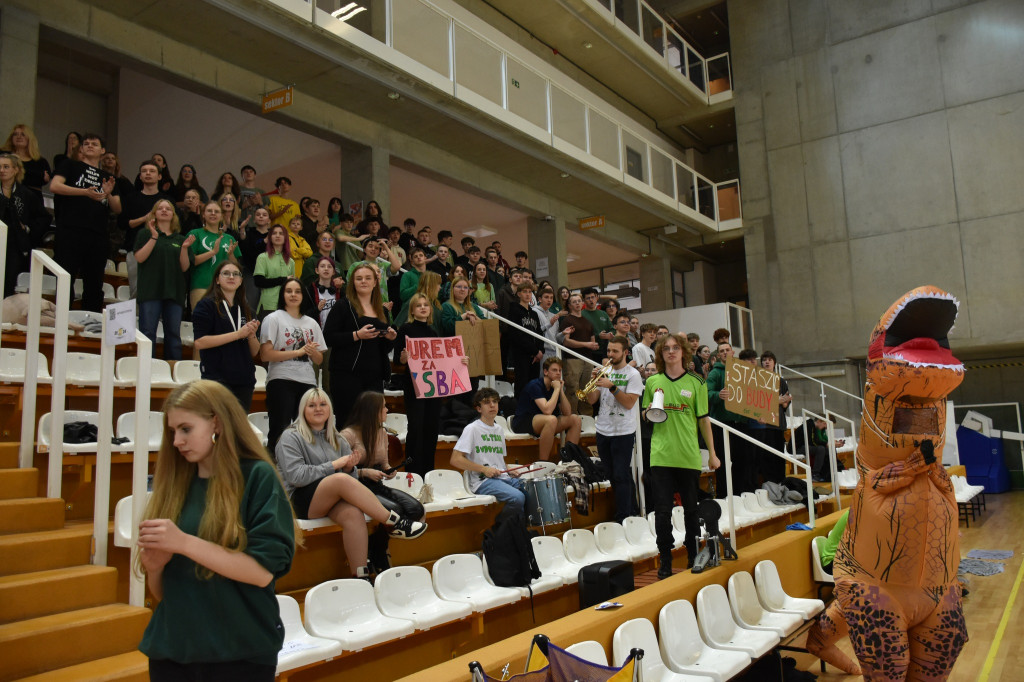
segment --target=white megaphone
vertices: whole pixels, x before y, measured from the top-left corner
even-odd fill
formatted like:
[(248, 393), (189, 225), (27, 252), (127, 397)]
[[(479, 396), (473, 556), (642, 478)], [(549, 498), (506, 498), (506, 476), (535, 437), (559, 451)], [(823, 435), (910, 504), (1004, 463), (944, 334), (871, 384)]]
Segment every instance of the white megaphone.
[(648, 420), (654, 423), (661, 423), (667, 421), (667, 414), (664, 408), (664, 400), (665, 398), (663, 389), (656, 389), (652, 402), (646, 413)]

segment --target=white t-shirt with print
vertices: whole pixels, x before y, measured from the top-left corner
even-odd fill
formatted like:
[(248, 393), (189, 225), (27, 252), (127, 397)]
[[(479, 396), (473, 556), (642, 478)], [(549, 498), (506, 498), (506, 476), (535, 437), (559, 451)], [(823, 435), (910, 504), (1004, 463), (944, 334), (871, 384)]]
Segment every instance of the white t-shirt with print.
[[(605, 436), (617, 436), (635, 433), (636, 429), (636, 419), (639, 413), (639, 399), (634, 405), (632, 409), (626, 410), (617, 400), (608, 388), (600, 388), (600, 412), (595, 420), (597, 432)], [(618, 387), (618, 391), (641, 396), (644, 390), (644, 384), (640, 374), (635, 368), (626, 365), (620, 370), (611, 370), (607, 377)]]
[[(467, 458), (478, 464), (502, 470), (506, 469), (505, 458), (506, 448), (503, 429), (497, 422), (492, 426), (488, 426), (479, 419), (466, 426), (455, 446), (454, 450), (465, 454)], [(482, 473), (474, 472), (469, 472), (470, 491), (475, 493), (485, 477)], [(511, 478), (505, 473), (501, 473), (498, 478)]]
[[(266, 317), (260, 328), (260, 343), (271, 342), (274, 350), (283, 351), (291, 351), (299, 349), (314, 341), (321, 352), (327, 348), (321, 328), (317, 321), (304, 315), (297, 319), (283, 310), (277, 310)], [(277, 379), (285, 379), (313, 386), (317, 383), (313, 364), (309, 356), (301, 355), (296, 358), (284, 361), (268, 363), (268, 382)]]

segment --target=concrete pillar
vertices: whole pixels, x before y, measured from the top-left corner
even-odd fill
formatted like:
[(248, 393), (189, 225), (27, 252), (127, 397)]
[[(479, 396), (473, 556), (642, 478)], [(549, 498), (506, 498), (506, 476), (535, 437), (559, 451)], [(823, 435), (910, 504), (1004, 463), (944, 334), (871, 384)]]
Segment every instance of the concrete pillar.
[(380, 206), (383, 214), (389, 225), (400, 224), (406, 216), (390, 216), (390, 154), (388, 150), (376, 147), (353, 147), (343, 146), (342, 151), (342, 164), (341, 175), (342, 199), (345, 210), (354, 202), (362, 202), (364, 218), (366, 213), (366, 206), (370, 200), (375, 200)]
[(5, 6), (0, 8), (0, 100), (4, 103), (0, 110), (0, 126), (4, 139), (13, 126), (20, 123), (34, 127), (39, 33), (39, 17), (16, 7)]
[(640, 260), (640, 274), (641, 306), (642, 312), (653, 312), (674, 309), (671, 261), (667, 258), (650, 255)]
[[(550, 219), (528, 218), (527, 223), (529, 261), (538, 281), (548, 280), (556, 290), (559, 286), (568, 285), (568, 272), (565, 221), (559, 218)], [(542, 267), (546, 259), (546, 270)]]

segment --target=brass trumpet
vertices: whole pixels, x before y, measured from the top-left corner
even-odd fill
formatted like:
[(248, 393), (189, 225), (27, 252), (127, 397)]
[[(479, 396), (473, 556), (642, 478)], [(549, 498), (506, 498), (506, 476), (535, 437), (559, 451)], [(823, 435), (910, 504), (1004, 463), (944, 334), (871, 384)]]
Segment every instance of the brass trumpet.
[(604, 365), (599, 373), (595, 376), (582, 388), (576, 391), (576, 396), (578, 400), (585, 400), (588, 393), (594, 390), (598, 381), (605, 376), (612, 370), (612, 365), (609, 363)]

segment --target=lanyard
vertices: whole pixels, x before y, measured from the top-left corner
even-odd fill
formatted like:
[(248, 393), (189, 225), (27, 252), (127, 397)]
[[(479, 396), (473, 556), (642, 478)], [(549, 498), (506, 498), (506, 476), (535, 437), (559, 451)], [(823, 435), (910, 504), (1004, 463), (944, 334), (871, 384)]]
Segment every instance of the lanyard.
[(239, 305), (237, 316), (237, 324), (235, 319), (233, 319), (227, 302), (222, 300), (222, 304), (224, 308), (227, 313), (227, 316), (232, 326), (235, 331), (239, 331), (242, 324), (241, 321), (241, 309)]

